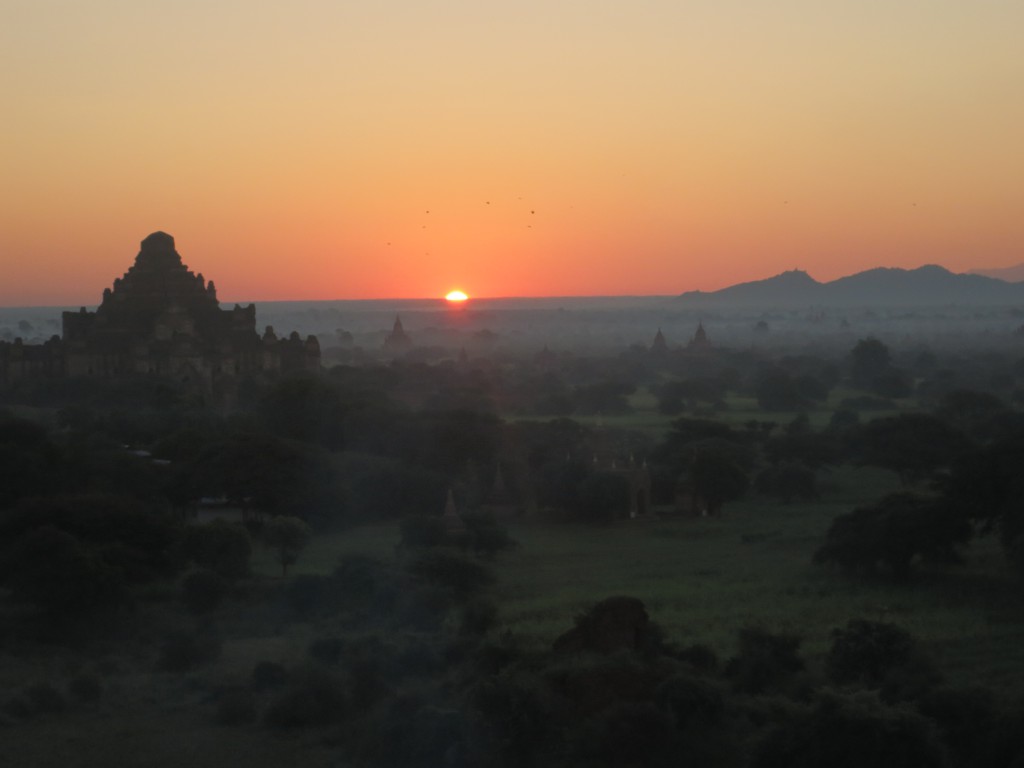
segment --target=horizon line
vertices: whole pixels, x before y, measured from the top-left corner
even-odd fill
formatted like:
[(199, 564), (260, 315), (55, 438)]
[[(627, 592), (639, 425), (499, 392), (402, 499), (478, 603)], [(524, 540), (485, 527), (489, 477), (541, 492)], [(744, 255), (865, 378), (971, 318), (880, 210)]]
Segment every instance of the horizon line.
[[(713, 293), (740, 285), (768, 280), (790, 272), (802, 272), (818, 282), (809, 271), (801, 267), (794, 267), (765, 277), (751, 278), (727, 284), (719, 288), (711, 289), (692, 288), (673, 293), (655, 294), (547, 294), (482, 296), (470, 295), (466, 304), (479, 301), (523, 300), (544, 299), (656, 299), (675, 298), (690, 293)], [(332, 298), (234, 299), (217, 299), (221, 305), (239, 305), (276, 303), (325, 302), (421, 301), (428, 302), (446, 302), (445, 296), (377, 296), (357, 298), (336, 297)], [(987, 274), (991, 272), (1006, 272), (1018, 267), (1024, 267), (1024, 263), (1003, 267), (974, 268), (959, 273), (937, 262), (925, 262), (916, 267), (893, 267), (879, 266), (867, 268), (821, 283), (825, 284), (867, 272), (880, 269), (910, 272), (927, 267), (937, 267), (956, 275), (977, 275), (1013, 284), (1020, 281), (1013, 281)], [(14, 304), (0, 304), (0, 309), (50, 309), (70, 311), (82, 308), (94, 309), (99, 306), (99, 302), (64, 302), (66, 303)]]
[[(351, 303), (396, 301), (409, 302), (432, 302), (444, 306), (451, 304), (444, 296), (396, 297), (383, 296), (366, 298), (313, 298), (253, 299), (241, 300), (217, 298), (220, 305), (239, 305), (288, 303), (347, 302)], [(680, 297), (680, 292), (669, 294), (567, 294), (531, 295), (469, 296), (467, 300), (452, 308), (456, 310), (481, 301), (538, 300), (583, 299), (663, 299)], [(66, 311), (77, 311), (82, 308), (91, 311), (99, 307), (99, 303), (76, 303), (16, 304), (0, 304), (0, 310), (15, 309), (50, 309)]]

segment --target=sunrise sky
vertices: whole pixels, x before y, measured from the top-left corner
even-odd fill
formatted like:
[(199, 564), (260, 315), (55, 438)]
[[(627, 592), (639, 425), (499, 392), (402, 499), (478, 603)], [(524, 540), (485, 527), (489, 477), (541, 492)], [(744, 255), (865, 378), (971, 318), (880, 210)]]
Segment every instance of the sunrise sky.
[(798, 267), (822, 281), (872, 267), (939, 263), (956, 271), (1024, 262), (1024, 3), (1019, 0), (636, 0), (399, 1), (293, 0), (268, 4), (251, 0), (0, 0), (0, 305), (92, 303), (131, 264), (141, 239), (154, 230), (171, 232), (187, 265), (216, 281), (222, 299), (255, 300), (441, 296), (456, 287), (474, 296), (665, 294), (720, 287)]

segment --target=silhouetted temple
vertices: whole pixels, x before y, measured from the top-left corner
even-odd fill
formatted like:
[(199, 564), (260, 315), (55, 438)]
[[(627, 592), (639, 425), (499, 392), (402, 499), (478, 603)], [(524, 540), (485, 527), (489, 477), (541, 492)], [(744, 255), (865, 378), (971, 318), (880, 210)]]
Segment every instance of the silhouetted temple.
[(319, 371), (320, 349), (315, 335), (302, 340), (296, 333), (279, 340), (270, 326), (261, 337), (256, 331), (255, 305), (220, 309), (214, 284), (188, 269), (175, 249), (173, 236), (157, 231), (143, 240), (134, 264), (103, 293), (102, 302), (96, 311), (63, 312), (63, 339), (54, 338), (42, 347), (11, 345), (11, 350), (0, 350), (0, 384), (38, 375), (109, 378), (133, 375), (150, 375), (171, 379), (212, 394), (235, 376), (260, 372)]
[(667, 343), (661, 329), (659, 328), (653, 340), (650, 351), (657, 353), (665, 353), (668, 349)]
[(385, 350), (395, 353), (399, 353), (407, 351), (412, 345), (412, 340), (404, 330), (400, 317), (396, 316), (392, 331), (385, 337), (384, 344)]
[(705, 350), (711, 348), (711, 343), (701, 322), (699, 322), (695, 333), (688, 345), (688, 349), (695, 350)]

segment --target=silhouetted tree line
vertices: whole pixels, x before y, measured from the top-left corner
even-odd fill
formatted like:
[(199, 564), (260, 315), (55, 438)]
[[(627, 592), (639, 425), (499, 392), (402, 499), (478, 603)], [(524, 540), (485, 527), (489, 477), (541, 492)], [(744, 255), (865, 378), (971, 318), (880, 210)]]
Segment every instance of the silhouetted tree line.
[(849, 572), (886, 573), (899, 580), (908, 578), (915, 563), (959, 563), (961, 550), (974, 536), (996, 532), (1010, 561), (1020, 568), (1024, 528), (1019, 511), (1024, 492), (1019, 471), (1024, 454), (1024, 428), (1019, 415), (990, 397), (959, 391), (948, 394), (933, 414), (905, 414), (873, 420), (851, 436), (859, 461), (896, 471), (906, 488), (836, 518), (815, 558), (820, 562), (833, 562)]

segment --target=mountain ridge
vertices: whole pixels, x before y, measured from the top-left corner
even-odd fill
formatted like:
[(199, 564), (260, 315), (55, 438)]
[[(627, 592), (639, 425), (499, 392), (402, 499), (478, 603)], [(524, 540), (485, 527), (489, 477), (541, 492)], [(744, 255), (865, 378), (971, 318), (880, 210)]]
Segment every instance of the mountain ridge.
[(802, 270), (790, 270), (765, 279), (740, 283), (713, 292), (693, 291), (685, 292), (677, 297), (678, 302), (698, 305), (733, 304), (756, 306), (802, 306), (827, 304), (832, 306), (929, 305), (971, 305), (1016, 304), (1024, 302), (1024, 283), (1013, 283), (980, 274), (955, 273), (937, 264), (927, 264), (914, 269), (878, 267), (826, 282), (819, 282)]
[(969, 270), (968, 274), (975, 274), (994, 278), (1006, 281), (1012, 283), (1024, 281), (1024, 263), (1019, 263), (1011, 266), (995, 268), (978, 268)]

